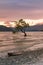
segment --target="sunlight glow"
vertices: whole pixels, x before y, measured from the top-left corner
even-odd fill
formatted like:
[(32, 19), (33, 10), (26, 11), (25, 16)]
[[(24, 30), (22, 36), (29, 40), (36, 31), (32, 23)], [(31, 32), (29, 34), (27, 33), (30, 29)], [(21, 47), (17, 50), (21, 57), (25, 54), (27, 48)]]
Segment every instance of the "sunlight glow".
[(0, 25), (4, 25), (4, 21), (0, 21)]
[(33, 20), (29, 19), (25, 19), (23, 20), (31, 26), (38, 24), (43, 24), (43, 19)]
[[(34, 20), (30, 19), (22, 19), (31, 26), (38, 24), (43, 24), (43, 19)], [(15, 21), (0, 21), (0, 25), (3, 25), (9, 27), (15, 27), (16, 25)]]
[(16, 25), (15, 22), (10, 22), (10, 26), (13, 27), (17, 26)]

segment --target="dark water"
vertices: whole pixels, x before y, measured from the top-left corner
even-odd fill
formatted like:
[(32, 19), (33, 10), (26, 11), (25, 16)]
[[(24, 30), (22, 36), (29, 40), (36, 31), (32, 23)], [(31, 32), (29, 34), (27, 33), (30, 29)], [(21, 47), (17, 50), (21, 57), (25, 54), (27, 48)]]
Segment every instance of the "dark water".
[[(0, 65), (43, 65), (43, 32), (29, 32), (27, 33), (27, 37), (25, 37), (24, 38), (23, 33), (20, 33), (12, 34), (12, 32), (0, 32)], [(8, 52), (20, 52), (18, 53), (25, 52), (23, 54), (19, 56), (9, 57), (7, 55)], [(39, 51), (37, 51), (38, 48)], [(39, 50), (40, 49), (42, 50)], [(29, 52), (30, 51), (32, 52)], [(38, 54), (38, 52), (39, 52), (39, 53)]]

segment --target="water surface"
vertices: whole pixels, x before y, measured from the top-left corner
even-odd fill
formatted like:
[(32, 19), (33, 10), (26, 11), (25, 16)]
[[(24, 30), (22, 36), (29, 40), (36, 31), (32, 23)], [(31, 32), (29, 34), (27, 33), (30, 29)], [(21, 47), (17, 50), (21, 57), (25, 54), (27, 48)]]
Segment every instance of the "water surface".
[[(1, 62), (2, 59), (0, 59), (0, 63), (3, 63), (4, 62), (5, 64), (7, 63), (10, 63), (6, 65), (14, 65), (15, 64), (15, 65), (20, 65), (21, 64), (21, 65), (28, 65), (28, 64), (32, 64), (33, 63), (34, 64), (36, 62), (36, 65), (38, 65), (39, 62), (40, 62), (40, 65), (41, 65), (41, 62), (43, 64), (42, 61), (43, 61), (43, 51), (39, 58), (39, 56), (37, 58), (36, 55), (34, 56), (34, 54), (29, 55), (27, 52), (27, 51), (33, 51), (42, 48), (43, 49), (43, 32), (27, 32), (27, 37), (22, 36), (25, 34), (19, 32), (19, 33), (13, 34), (12, 32), (0, 32), (0, 56), (2, 58), (4, 57), (3, 61)], [(26, 55), (22, 55), (17, 57), (11, 57), (9, 58), (8, 57), (7, 58), (5, 57), (7, 55), (8, 52), (26, 52), (27, 53)], [(42, 61), (38, 61), (38, 58), (39, 60), (41, 59)], [(6, 63), (5, 63), (5, 60), (6, 60)], [(11, 62), (14, 62), (11, 64)], [(30, 59), (30, 58), (32, 58)], [(13, 59), (11, 60), (11, 59)], [(15, 63), (13, 64), (13, 63)], [(33, 60), (32, 59), (33, 59)], [(16, 62), (15, 61), (16, 61)], [(3, 65), (3, 64), (2, 65)]]

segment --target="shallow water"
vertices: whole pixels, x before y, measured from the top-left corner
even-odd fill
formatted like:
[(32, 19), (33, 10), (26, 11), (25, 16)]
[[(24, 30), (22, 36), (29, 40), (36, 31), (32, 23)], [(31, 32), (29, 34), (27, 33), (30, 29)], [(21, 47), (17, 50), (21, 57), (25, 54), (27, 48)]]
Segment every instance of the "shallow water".
[[(24, 55), (13, 57), (8, 58), (7, 55), (8, 52), (23, 52), (32, 51), (36, 50), (40, 48), (43, 48), (43, 32), (27, 32), (27, 37), (22, 36), (25, 34), (19, 32), (19, 33), (14, 34), (11, 32), (0, 32), (0, 65), (1, 65), (5, 64), (3, 65), (29, 65), (27, 64), (31, 65), (29, 64), (34, 65), (38, 65), (39, 62), (41, 63), (39, 65), (41, 65), (42, 62), (42, 65), (43, 65), (43, 51), (42, 53), (39, 58), (39, 55), (37, 58), (33, 55), (29, 55), (28, 53), (25, 55)], [(41, 58), (41, 62), (40, 60)], [(34, 56), (34, 57), (33, 58), (33, 56)], [(38, 60), (39, 60), (40, 61), (38, 61)], [(1, 64), (1, 63), (2, 63), (2, 64)]]

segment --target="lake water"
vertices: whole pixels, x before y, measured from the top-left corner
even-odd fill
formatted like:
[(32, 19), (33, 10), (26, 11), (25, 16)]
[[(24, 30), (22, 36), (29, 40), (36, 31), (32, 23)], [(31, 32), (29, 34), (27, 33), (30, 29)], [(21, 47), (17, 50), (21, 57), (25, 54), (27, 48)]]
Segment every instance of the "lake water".
[[(27, 35), (26, 37), (22, 36), (25, 34), (19, 32), (15, 34), (14, 34), (11, 32), (0, 32), (0, 65), (43, 65), (43, 51), (41, 55), (36, 58), (37, 57), (33, 57), (33, 55), (30, 55), (26, 52), (29, 51), (34, 51), (41, 48), (43, 49), (43, 32), (27, 32), (26, 31)], [(17, 52), (22, 53), (20, 52), (25, 52), (28, 54), (20, 55), (22, 56), (10, 57), (11, 58), (7, 57), (7, 53), (9, 52), (15, 52), (15, 53)], [(31, 58), (31, 59), (30, 60), (30, 58)]]

